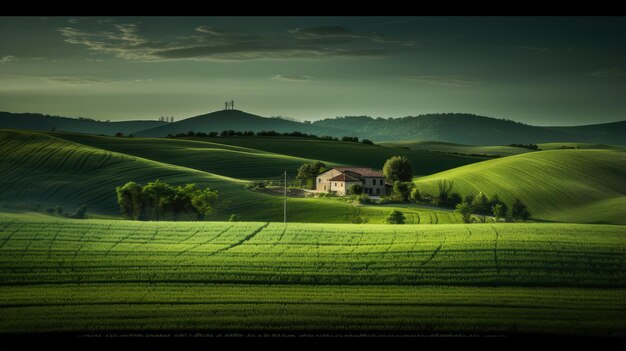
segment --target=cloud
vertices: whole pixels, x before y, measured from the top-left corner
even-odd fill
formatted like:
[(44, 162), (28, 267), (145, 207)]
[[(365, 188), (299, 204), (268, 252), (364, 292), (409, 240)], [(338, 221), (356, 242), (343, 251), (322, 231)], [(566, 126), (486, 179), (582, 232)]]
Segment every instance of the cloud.
[(288, 82), (292, 82), (305, 83), (309, 82), (313, 80), (313, 77), (305, 75), (286, 75), (280, 74), (272, 77), (271, 79), (276, 80)]
[(323, 27), (297, 28), (287, 31), (291, 34), (296, 38), (306, 40), (327, 39), (331, 38), (340, 39), (352, 39), (367, 38), (368, 36), (356, 33), (346, 28), (338, 26), (327, 26)]
[(0, 57), (0, 64), (7, 63), (16, 62), (20, 60), (16, 57), (11, 55), (7, 55), (7, 56)]
[(95, 53), (110, 54), (122, 59), (142, 61), (191, 60), (202, 61), (233, 61), (263, 59), (317, 59), (338, 57), (345, 58), (356, 57), (365, 58), (386, 56), (389, 50), (376, 46), (372, 43), (400, 43), (376, 36), (359, 34), (342, 27), (323, 27), (295, 29), (281, 35), (266, 37), (240, 32), (230, 32), (204, 25), (196, 27), (193, 33), (187, 36), (157, 40), (152, 40), (141, 34), (136, 24), (114, 24), (109, 26), (113, 30), (88, 31), (70, 27), (59, 28), (59, 31), (68, 43), (83, 46)]
[(79, 75), (69, 75), (67, 76), (53, 76), (43, 77), (43, 79), (50, 82), (71, 85), (99, 85), (109, 83), (118, 83), (118, 82), (107, 78), (95, 76)]
[(224, 32), (218, 29), (202, 25), (202, 26), (197, 27), (195, 30), (199, 32), (206, 33), (212, 35), (219, 36), (223, 36), (224, 34)]
[(590, 75), (597, 78), (610, 78), (626, 76), (626, 70), (619, 68), (611, 68), (607, 69), (603, 69), (595, 71), (589, 74)]
[(468, 87), (482, 84), (485, 82), (480, 80), (469, 77), (462, 76), (448, 75), (429, 75), (425, 76), (407, 76), (402, 78), (408, 81), (428, 84), (435, 85), (445, 86), (460, 87)]
[(291, 35), (300, 40), (308, 41), (329, 42), (345, 42), (361, 40), (387, 44), (396, 44), (406, 46), (412, 46), (416, 43), (413, 41), (406, 41), (394, 40), (383, 37), (376, 34), (368, 34), (355, 32), (347, 28), (339, 26), (324, 26), (322, 27), (296, 28), (288, 31)]
[(68, 18), (68, 23), (72, 24), (76, 24), (79, 23), (79, 20), (75, 18), (70, 18), (69, 20)]

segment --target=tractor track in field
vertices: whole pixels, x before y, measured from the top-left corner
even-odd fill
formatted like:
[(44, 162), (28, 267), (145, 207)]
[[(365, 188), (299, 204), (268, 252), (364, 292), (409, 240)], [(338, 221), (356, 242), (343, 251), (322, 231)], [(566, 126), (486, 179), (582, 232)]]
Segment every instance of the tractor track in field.
[(112, 250), (117, 246), (121, 244), (124, 240), (128, 239), (134, 235), (136, 234), (134, 232), (130, 232), (129, 234), (123, 237), (119, 240), (114, 243), (113, 245), (108, 248), (105, 254), (105, 257), (109, 255)]
[[(157, 227), (150, 240), (153, 241), (154, 241), (157, 235), (158, 235), (159, 229), (158, 227)], [(192, 236), (196, 234), (197, 234), (197, 232), (193, 234), (192, 235)], [(200, 231), (199, 229), (198, 232)]]
[(440, 251), (444, 245), (446, 240), (444, 239), (436, 249), (435, 247), (435, 249), (430, 256), (421, 263), (420, 266), (424, 266), (432, 261), (437, 255)]
[[(193, 232), (193, 233), (182, 240), (178, 242), (179, 244), (184, 242), (190, 239), (195, 236), (203, 230), (201, 229), (196, 230), (198, 231)], [(155, 233), (152, 238), (151, 240), (154, 240), (155, 236), (156, 238), (156, 233)], [(158, 233), (158, 229), (157, 227), (157, 231)]]
[(235, 226), (236, 225), (231, 225), (231, 226), (223, 230), (216, 235), (204, 242), (193, 246), (179, 252), (176, 256), (177, 257), (178, 257), (196, 248), (209, 243), (213, 241), (227, 232)]
[(59, 228), (55, 233), (52, 238), (48, 247), (48, 259), (52, 258), (51, 257), (52, 249), (52, 247), (55, 242), (57, 237), (62, 230), (62, 228)]
[[(283, 230), (276, 241), (272, 244), (271, 248), (268, 249), (268, 252), (273, 251), (273, 249), (282, 244), (279, 244), (283, 238), (287, 230), (287, 225), (285, 222)], [(263, 252), (259, 251), (251, 256), (253, 258), (257, 257), (258, 256)], [(277, 256), (282, 256), (283, 251), (280, 255)]]
[(269, 225), (269, 222), (266, 222), (266, 223), (251, 233), (249, 234), (241, 240), (233, 244), (231, 244), (224, 248), (219, 249), (213, 252), (208, 254), (207, 256), (213, 256), (222, 252), (224, 252), (233, 248), (241, 245), (246, 242), (250, 240), (264, 229)]
[(493, 253), (494, 257), (494, 261), (496, 268), (496, 270), (499, 275), (500, 272), (500, 268), (497, 253), (497, 249), (499, 236), (499, 232), (497, 230), (494, 226), (491, 226), (494, 231), (496, 235), (494, 245)]

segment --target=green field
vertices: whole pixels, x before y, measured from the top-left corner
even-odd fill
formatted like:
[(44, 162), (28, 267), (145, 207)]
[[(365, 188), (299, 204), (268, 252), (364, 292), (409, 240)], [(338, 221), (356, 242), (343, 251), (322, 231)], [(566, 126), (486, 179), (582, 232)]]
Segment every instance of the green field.
[(531, 152), (532, 150), (524, 148), (505, 146), (479, 146), (458, 144), (445, 142), (425, 141), (421, 142), (417, 141), (395, 141), (393, 142), (382, 142), (381, 145), (389, 147), (403, 148), (408, 148), (413, 150), (434, 151), (444, 153), (454, 153), (470, 155), (506, 156), (508, 156)]
[(585, 143), (563, 142), (554, 142), (552, 143), (542, 143), (538, 144), (539, 148), (543, 150), (548, 150), (572, 148), (577, 149), (602, 149), (613, 150), (626, 151), (626, 146), (618, 145), (597, 144), (591, 143)]
[[(218, 190), (220, 199), (214, 213), (210, 218), (216, 220), (225, 220), (232, 214), (237, 214), (243, 221), (258, 220), (282, 221), (283, 217), (283, 197), (251, 191), (245, 188), (246, 181), (196, 169), (105, 150), (35, 132), (0, 130), (0, 202), (31, 204), (41, 204), (43, 209), (60, 205), (70, 212), (82, 204), (88, 204), (88, 214), (117, 216), (119, 211), (115, 195), (115, 187), (132, 180), (143, 184), (157, 179), (174, 184), (196, 183), (200, 186), (207, 186)], [(338, 223), (351, 223), (358, 215), (372, 223), (381, 223), (392, 208), (379, 206), (356, 206), (338, 199), (289, 198), (288, 203), (288, 216), (290, 221)], [(415, 207), (404, 209), (409, 223), (459, 223), (459, 218), (456, 214), (440, 210)], [(202, 168), (201, 156), (212, 154), (207, 151), (198, 152), (195, 156), (185, 156), (184, 148), (179, 154), (180, 164), (198, 162), (198, 168)], [(244, 162), (235, 161), (229, 164), (240, 174), (254, 171)], [(191, 141), (170, 140), (170, 144), (195, 144), (208, 145)], [(131, 149), (132, 143), (123, 144), (126, 139), (109, 138)], [(141, 145), (149, 150), (157, 149), (159, 145)], [(215, 165), (214, 159), (205, 163)], [(94, 140), (109, 140), (106, 138), (94, 138)], [(229, 169), (228, 164), (220, 169)], [(149, 144), (154, 139), (146, 139)]]
[(43, 219), (12, 214), (0, 216), (0, 333), (28, 332), (159, 331), (203, 331), (354, 332), (363, 331), (421, 333), (439, 333), (624, 335), (624, 289), (626, 285), (624, 227), (603, 225), (537, 224), (380, 226), (251, 222), (247, 223), (208, 222), (198, 223), (140, 223), (127, 221)]
[(271, 137), (229, 137), (227, 138), (194, 138), (200, 141), (209, 141), (222, 144), (240, 146), (285, 155), (325, 161), (331, 163), (342, 165), (355, 165), (381, 169), (388, 158), (399, 155), (408, 157), (412, 162), (415, 174), (426, 175), (457, 167), (482, 161), (486, 159), (482, 157), (451, 155), (429, 152), (385, 147), (378, 145), (367, 145), (360, 143), (321, 140), (293, 137), (281, 137), (277, 138)]
[(450, 170), (433, 175), (416, 179), (415, 183), (423, 191), (436, 194), (437, 181), (443, 179), (454, 181), (454, 191), (463, 194), (477, 194), (480, 190), (489, 196), (496, 194), (510, 206), (515, 198), (520, 198), (528, 207), (532, 215), (538, 219), (569, 222), (626, 224), (626, 217), (622, 216), (626, 205), (626, 153), (622, 151), (608, 150), (553, 150), (529, 153), (491, 160)]

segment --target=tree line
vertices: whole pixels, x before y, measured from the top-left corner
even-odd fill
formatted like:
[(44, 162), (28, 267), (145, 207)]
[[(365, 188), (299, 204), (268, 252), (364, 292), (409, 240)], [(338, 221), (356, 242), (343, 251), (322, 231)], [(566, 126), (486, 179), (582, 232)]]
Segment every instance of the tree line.
[(124, 218), (131, 220), (151, 220), (158, 221), (168, 216), (175, 221), (183, 214), (194, 220), (202, 220), (211, 213), (218, 198), (218, 191), (207, 188), (201, 189), (195, 184), (187, 184), (183, 186), (175, 186), (156, 180), (143, 186), (135, 182), (129, 182), (122, 186), (116, 187), (117, 202)]
[[(229, 130), (224, 130), (220, 132), (212, 131), (207, 133), (201, 132), (189, 131), (185, 133), (169, 134), (166, 136), (169, 138), (198, 137), (230, 137), (269, 136), (283, 136), (300, 137), (313, 138), (323, 140), (339, 141), (339, 138), (330, 136), (318, 136), (314, 134), (309, 134), (297, 131), (280, 133), (273, 130), (267, 131), (264, 130), (256, 132), (252, 131), (236, 131), (231, 129)], [(354, 142), (358, 142), (359, 138), (351, 136), (343, 136), (340, 141)], [(374, 144), (371, 140), (363, 139), (362, 143), (371, 145)], [(115, 135), (120, 137), (124, 135), (120, 133), (120, 135)]]

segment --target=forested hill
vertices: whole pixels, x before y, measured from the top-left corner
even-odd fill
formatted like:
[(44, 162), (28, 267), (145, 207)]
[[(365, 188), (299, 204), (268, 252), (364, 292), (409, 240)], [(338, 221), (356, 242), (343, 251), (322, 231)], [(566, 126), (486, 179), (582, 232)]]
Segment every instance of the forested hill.
[(353, 131), (355, 135), (378, 141), (401, 140), (424, 141), (443, 141), (474, 145), (504, 145), (514, 143), (536, 143), (560, 141), (592, 142), (597, 143), (625, 145), (626, 121), (585, 126), (567, 127), (542, 127), (529, 125), (509, 120), (466, 114), (449, 113), (447, 114), (432, 114), (399, 118), (374, 118), (366, 116), (358, 116), (340, 117), (315, 121), (313, 125), (321, 127), (329, 127)]

